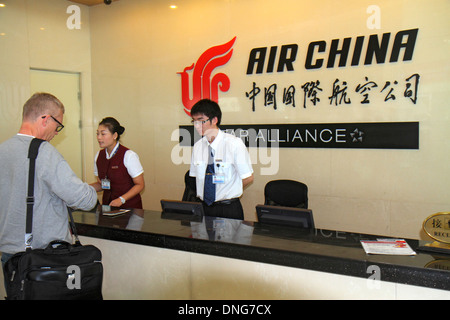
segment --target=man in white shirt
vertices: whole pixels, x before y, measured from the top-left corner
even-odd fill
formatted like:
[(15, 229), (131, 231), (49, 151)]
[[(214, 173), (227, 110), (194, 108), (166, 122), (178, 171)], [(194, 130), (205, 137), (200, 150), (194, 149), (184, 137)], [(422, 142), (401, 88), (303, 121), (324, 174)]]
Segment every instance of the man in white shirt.
[(237, 219), (244, 219), (243, 209), (239, 198), (243, 193), (243, 189), (253, 181), (253, 171), (249, 154), (242, 140), (219, 129), (222, 114), (219, 105), (213, 101), (206, 98), (196, 103), (191, 110), (192, 123), (197, 131), (202, 137), (193, 147), (192, 159), (190, 169), (190, 176), (196, 177), (197, 196), (204, 202), (205, 215)]

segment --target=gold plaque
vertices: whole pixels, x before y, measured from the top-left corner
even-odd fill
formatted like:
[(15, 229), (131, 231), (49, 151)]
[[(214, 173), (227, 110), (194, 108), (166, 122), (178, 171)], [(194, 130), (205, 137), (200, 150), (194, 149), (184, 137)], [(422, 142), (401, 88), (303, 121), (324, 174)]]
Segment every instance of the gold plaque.
[(450, 271), (450, 260), (438, 259), (440, 260), (434, 260), (430, 262), (425, 265), (425, 268)]
[(424, 220), (423, 225), (423, 230), (433, 239), (441, 243), (450, 244), (450, 212), (440, 212), (442, 213), (437, 213), (430, 216)]

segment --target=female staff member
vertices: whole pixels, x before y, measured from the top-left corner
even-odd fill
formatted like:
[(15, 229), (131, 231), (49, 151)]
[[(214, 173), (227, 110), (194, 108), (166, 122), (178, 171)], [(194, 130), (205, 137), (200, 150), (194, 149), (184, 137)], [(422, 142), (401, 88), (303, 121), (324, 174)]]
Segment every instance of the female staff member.
[(119, 144), (120, 135), (124, 132), (125, 128), (121, 126), (117, 120), (111, 117), (107, 117), (100, 122), (97, 132), (97, 138), (99, 145), (103, 149), (98, 152), (95, 158), (95, 166), (94, 173), (97, 177), (97, 182), (92, 184), (97, 191), (103, 191), (102, 204), (117, 207), (142, 209), (142, 202), (140, 193), (144, 188), (143, 168), (136, 153)]

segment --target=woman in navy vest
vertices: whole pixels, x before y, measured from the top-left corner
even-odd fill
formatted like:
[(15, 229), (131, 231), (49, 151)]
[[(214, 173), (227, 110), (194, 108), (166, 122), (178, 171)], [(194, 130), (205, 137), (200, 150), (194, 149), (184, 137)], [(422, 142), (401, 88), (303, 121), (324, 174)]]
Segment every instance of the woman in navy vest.
[(117, 120), (111, 117), (107, 117), (100, 122), (97, 131), (97, 139), (101, 150), (96, 154), (94, 173), (97, 177), (97, 182), (92, 184), (97, 191), (103, 191), (102, 204), (117, 207), (143, 209), (140, 193), (144, 188), (145, 184), (143, 174), (143, 168), (136, 153), (120, 144), (119, 140), (125, 129)]

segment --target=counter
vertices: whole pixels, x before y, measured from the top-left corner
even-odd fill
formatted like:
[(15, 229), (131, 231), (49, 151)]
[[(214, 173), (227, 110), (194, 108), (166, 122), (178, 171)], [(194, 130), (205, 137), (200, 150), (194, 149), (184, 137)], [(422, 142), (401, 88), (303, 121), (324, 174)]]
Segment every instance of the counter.
[[(134, 210), (115, 216), (105, 216), (99, 210), (95, 212), (74, 212), (74, 217), (79, 235), (89, 237), (168, 249), (263, 263), (310, 270), (367, 279), (372, 279), (436, 289), (450, 290), (450, 256), (424, 253), (419, 251), (413, 256), (367, 255), (361, 245), (359, 240), (376, 238), (378, 236), (320, 229), (306, 230), (281, 226), (266, 225), (230, 219), (203, 217), (202, 221), (190, 221), (185, 218), (175, 217), (165, 218), (160, 211)], [(421, 241), (405, 239), (414, 251), (421, 245)], [(374, 270), (379, 274), (374, 274)]]

